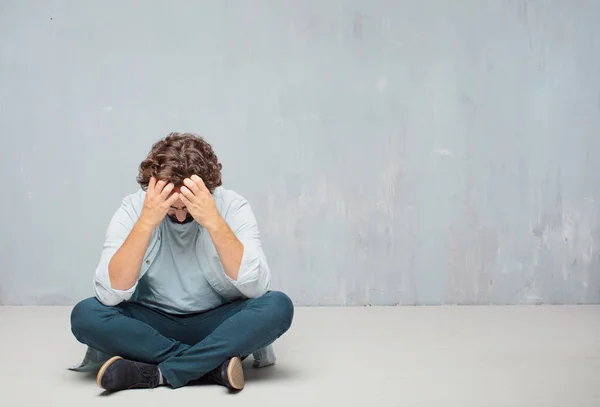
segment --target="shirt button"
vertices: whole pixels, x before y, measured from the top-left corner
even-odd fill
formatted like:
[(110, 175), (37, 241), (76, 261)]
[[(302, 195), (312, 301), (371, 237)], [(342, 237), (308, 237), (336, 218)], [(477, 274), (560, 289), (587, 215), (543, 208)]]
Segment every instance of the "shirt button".
[(146, 264), (150, 264), (150, 260), (146, 260)]

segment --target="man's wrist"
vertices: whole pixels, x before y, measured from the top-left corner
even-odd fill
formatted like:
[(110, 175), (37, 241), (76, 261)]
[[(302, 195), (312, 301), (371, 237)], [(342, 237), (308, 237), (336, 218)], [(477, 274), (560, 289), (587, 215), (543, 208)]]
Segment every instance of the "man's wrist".
[(219, 215), (217, 215), (213, 221), (209, 223), (208, 223), (204, 226), (211, 235), (217, 233), (218, 233), (223, 230), (224, 227), (228, 227), (224, 219)]
[(137, 222), (137, 227), (142, 231), (147, 233), (151, 233), (154, 231), (155, 227), (151, 224), (141, 217), (140, 217)]

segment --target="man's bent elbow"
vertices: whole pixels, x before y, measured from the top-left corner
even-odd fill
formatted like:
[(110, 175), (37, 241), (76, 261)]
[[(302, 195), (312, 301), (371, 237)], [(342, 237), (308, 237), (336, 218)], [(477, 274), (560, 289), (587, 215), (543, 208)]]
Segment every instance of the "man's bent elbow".
[[(96, 281), (94, 285), (95, 296), (103, 305), (108, 306), (115, 306), (127, 300), (126, 296), (121, 295), (113, 290), (108, 289), (98, 282)], [(131, 297), (131, 295), (128, 296)]]
[(261, 265), (258, 269), (249, 274), (252, 276), (250, 279), (244, 278), (239, 279), (234, 283), (240, 292), (247, 298), (258, 298), (263, 296), (269, 291), (270, 285), (270, 271), (267, 265)]

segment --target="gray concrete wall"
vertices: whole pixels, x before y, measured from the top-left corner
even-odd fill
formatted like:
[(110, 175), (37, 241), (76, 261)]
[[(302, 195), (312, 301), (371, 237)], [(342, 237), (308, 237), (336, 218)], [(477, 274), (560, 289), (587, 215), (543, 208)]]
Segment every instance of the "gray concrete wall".
[(135, 191), (136, 168), (154, 141), (172, 131), (198, 131), (212, 142), (223, 163), (225, 185), (245, 195), (254, 205), (274, 275), (274, 288), (286, 290), (299, 305), (547, 303), (599, 303), (600, 294), (600, 1), (242, 1), (30, 1), (4, 0), (0, 2), (0, 164), (3, 182), (0, 204), (0, 304), (70, 304), (92, 293), (91, 281), (107, 222), (125, 194)]

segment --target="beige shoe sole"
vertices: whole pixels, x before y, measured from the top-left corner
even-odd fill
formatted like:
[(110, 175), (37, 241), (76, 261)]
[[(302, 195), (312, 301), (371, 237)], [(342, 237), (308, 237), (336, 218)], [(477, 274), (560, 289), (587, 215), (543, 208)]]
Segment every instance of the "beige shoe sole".
[(104, 389), (101, 384), (101, 380), (102, 380), (104, 374), (109, 366), (116, 361), (123, 358), (122, 357), (118, 356), (116, 356), (111, 358), (103, 364), (99, 371), (97, 375), (96, 383), (98, 387)]
[(230, 360), (227, 371), (228, 378), (229, 382), (234, 389), (238, 390), (242, 390), (244, 387), (244, 376), (242, 364), (240, 357), (235, 357)]

